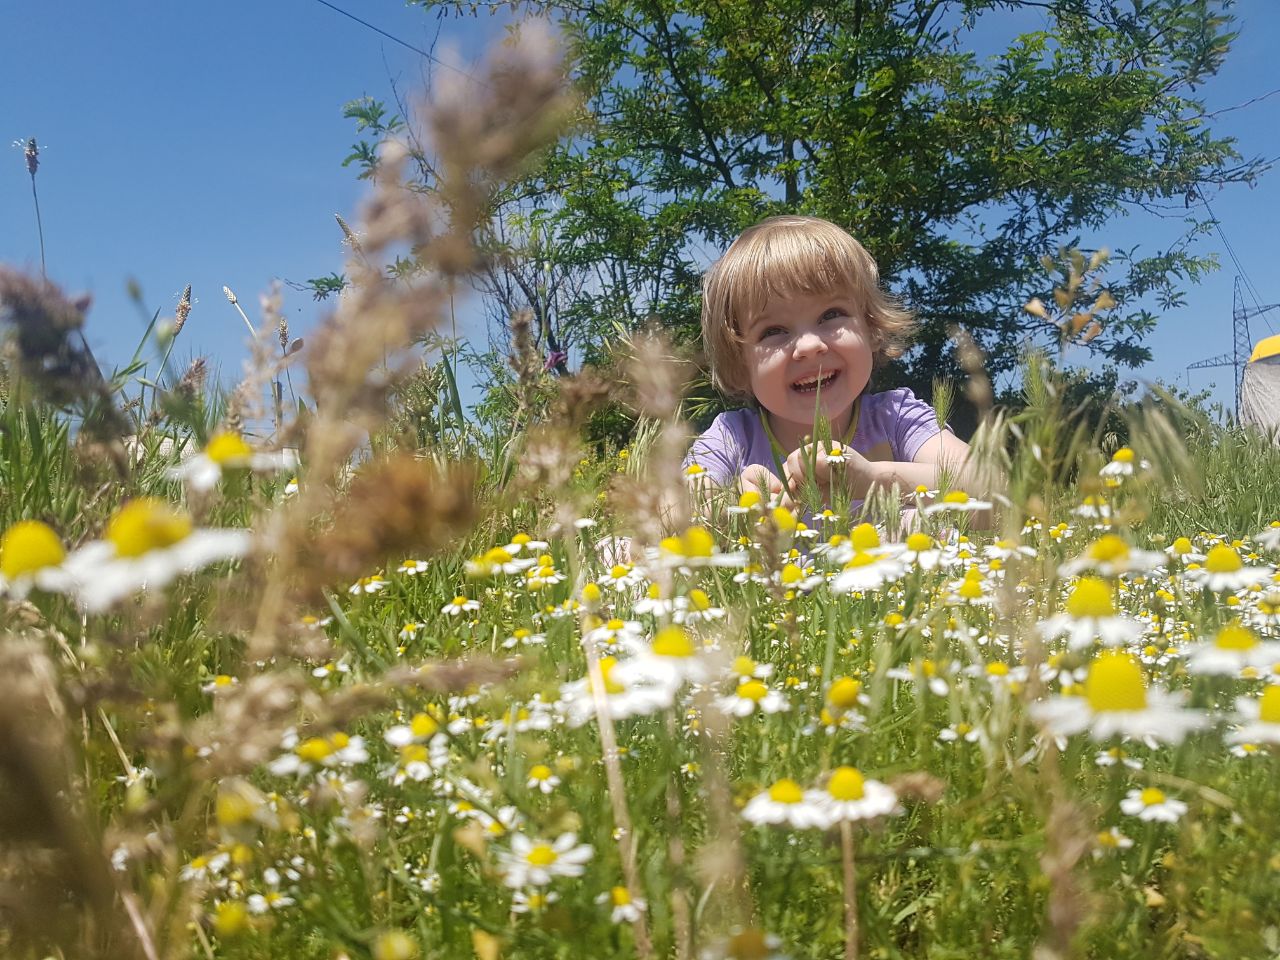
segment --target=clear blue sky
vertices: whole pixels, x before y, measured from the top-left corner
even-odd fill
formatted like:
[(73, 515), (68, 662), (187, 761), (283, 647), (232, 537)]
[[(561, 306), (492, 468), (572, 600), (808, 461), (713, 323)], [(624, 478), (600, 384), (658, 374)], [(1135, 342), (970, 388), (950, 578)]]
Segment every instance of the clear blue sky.
[[(37, 4), (0, 0), (0, 27), (7, 41), (0, 62), (0, 89), (6, 91), (0, 157), (0, 261), (39, 270), (39, 253), (28, 177), (20, 150), (7, 142), (35, 135), (43, 146), (38, 178), (50, 277), (70, 291), (94, 293), (88, 337), (106, 365), (124, 363), (141, 335), (144, 320), (124, 293), (128, 277), (137, 279), (149, 307), (170, 315), (182, 286), (192, 283), (197, 303), (175, 355), (208, 355), (227, 377), (235, 377), (245, 356), (243, 323), (222, 295), (223, 284), (233, 288), (252, 317), (273, 278), (297, 281), (342, 269), (342, 247), (333, 214), (353, 215), (363, 187), (341, 163), (355, 138), (354, 126), (340, 115), (344, 102), (364, 94), (387, 100), (393, 78), (402, 89), (421, 89), (425, 59), (312, 0), (233, 0), (202, 4), (139, 0), (115, 5), (81, 0)], [(1231, 349), (1232, 264), (1217, 235), (1198, 248), (1220, 254), (1224, 269), (1188, 293), (1186, 308), (1167, 313), (1151, 343), (1156, 360), (1139, 375), (1187, 383), (1186, 364)], [(1280, 302), (1275, 221), (1280, 213), (1279, 169), (1265, 176), (1255, 189), (1235, 185), (1210, 199), (1233, 247), (1265, 302)], [(1271, 0), (1241, 0), (1236, 9), (1242, 34), (1222, 71), (1202, 92), (1211, 110), (1235, 106), (1280, 86), (1280, 7)], [(498, 19), (444, 19), (394, 0), (334, 0), (339, 5), (417, 47), (472, 60), (503, 31)], [(1236, 137), (1245, 156), (1280, 157), (1280, 94), (1220, 116), (1217, 129)], [(1152, 251), (1176, 235), (1179, 225), (1137, 214), (1115, 221), (1098, 242)], [(328, 308), (287, 287), (285, 305), (294, 336), (303, 335)], [(1229, 404), (1233, 389), (1230, 369), (1191, 372), (1189, 384), (1197, 390), (1217, 383), (1215, 397)], [(1255, 338), (1280, 328), (1280, 315), (1253, 322)]]

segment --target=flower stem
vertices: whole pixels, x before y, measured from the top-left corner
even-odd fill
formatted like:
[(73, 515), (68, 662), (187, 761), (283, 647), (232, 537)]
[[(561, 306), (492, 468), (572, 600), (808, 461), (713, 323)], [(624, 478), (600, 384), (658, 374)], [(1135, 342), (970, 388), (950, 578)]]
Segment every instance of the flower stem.
[(852, 823), (844, 819), (840, 825), (842, 854), (844, 903), (845, 909), (845, 960), (856, 960), (858, 953), (858, 917), (856, 891), (855, 856)]

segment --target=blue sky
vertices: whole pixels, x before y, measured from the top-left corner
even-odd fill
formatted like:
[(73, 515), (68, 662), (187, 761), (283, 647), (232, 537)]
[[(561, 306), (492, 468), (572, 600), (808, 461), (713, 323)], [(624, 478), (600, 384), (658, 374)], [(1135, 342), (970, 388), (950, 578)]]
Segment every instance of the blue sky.
[[(1, 114), (3, 143), (36, 135), (43, 147), (38, 181), (50, 277), (68, 290), (93, 292), (89, 340), (107, 366), (128, 360), (145, 324), (125, 292), (128, 278), (137, 279), (148, 307), (170, 315), (183, 284), (192, 283), (197, 302), (175, 356), (208, 355), (227, 377), (235, 377), (246, 354), (243, 323), (221, 293), (224, 284), (234, 289), (251, 316), (274, 278), (296, 281), (342, 269), (342, 246), (333, 214), (353, 215), (364, 186), (340, 165), (355, 138), (353, 125), (341, 116), (343, 103), (365, 94), (386, 100), (394, 80), (402, 90), (421, 89), (425, 59), (312, 0), (237, 0), (204, 4), (136, 0), (120, 5), (82, 0), (34, 4), (2, 0), (0, 22), (7, 40), (0, 75), (8, 106)], [(1186, 308), (1166, 313), (1151, 343), (1156, 361), (1139, 374), (1205, 389), (1216, 383), (1215, 398), (1229, 404), (1234, 390), (1230, 369), (1184, 372), (1187, 363), (1231, 350), (1231, 297), (1235, 270), (1218, 236), (1210, 236), (1199, 249), (1220, 254), (1224, 269), (1188, 292)], [(1279, 169), (1264, 176), (1257, 187), (1233, 186), (1209, 198), (1228, 238), (1264, 302), (1280, 302), (1274, 264), (1280, 181)], [(1233, 107), (1280, 86), (1274, 58), (1280, 47), (1280, 8), (1270, 0), (1242, 0), (1235, 8), (1241, 34), (1220, 75), (1202, 90), (1210, 109)], [(339, 5), (415, 46), (472, 61), (503, 31), (499, 18), (444, 19), (394, 0), (334, 0)], [(0, 155), (0, 261), (39, 270), (39, 252), (28, 176), (20, 149), (7, 147)], [(1280, 157), (1279, 95), (1222, 115), (1216, 129), (1236, 137), (1245, 156)], [(1098, 242), (1150, 251), (1178, 235), (1179, 224), (1137, 214), (1115, 221)], [(304, 335), (328, 308), (286, 286), (285, 307), (294, 336)], [(1279, 312), (1252, 325), (1255, 338), (1280, 329)], [(462, 307), (464, 321), (479, 309)]]

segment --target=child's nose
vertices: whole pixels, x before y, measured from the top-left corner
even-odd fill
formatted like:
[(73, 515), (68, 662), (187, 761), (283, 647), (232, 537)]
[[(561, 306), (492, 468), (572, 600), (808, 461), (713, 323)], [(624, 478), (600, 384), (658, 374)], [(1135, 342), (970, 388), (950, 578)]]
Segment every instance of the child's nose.
[(794, 353), (797, 357), (804, 357), (827, 352), (827, 345), (825, 339), (815, 331), (804, 331), (799, 334), (795, 340)]

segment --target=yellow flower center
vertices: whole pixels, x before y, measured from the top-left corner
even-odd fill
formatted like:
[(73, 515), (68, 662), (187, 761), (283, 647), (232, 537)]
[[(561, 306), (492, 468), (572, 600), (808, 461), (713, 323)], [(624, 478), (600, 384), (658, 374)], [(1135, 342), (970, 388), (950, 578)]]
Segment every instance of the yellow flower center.
[(762, 499), (761, 495), (756, 491), (747, 491), (740, 496), (738, 503), (738, 507), (744, 509), (751, 509), (761, 503)]
[(600, 659), (600, 668), (606, 693), (615, 695), (625, 693), (626, 687), (612, 678), (612, 673), (617, 661), (615, 657), (605, 657)]
[(0, 572), (7, 580), (61, 563), (65, 556), (65, 551), (56, 533), (44, 522), (29, 520), (13, 524), (0, 539)]
[(454, 597), (451, 603), (451, 605), (459, 607), (464, 606), (468, 601), (468, 597), (460, 595)]
[(1229, 546), (1219, 545), (1211, 549), (1205, 559), (1204, 568), (1211, 573), (1232, 573), (1243, 569), (1243, 563), (1237, 551)]
[(1152, 806), (1164, 803), (1166, 800), (1166, 796), (1159, 788), (1150, 787), (1143, 790), (1139, 796), (1144, 806)]
[(527, 862), (533, 866), (544, 867), (553, 865), (560, 857), (550, 844), (542, 843), (532, 847), (526, 856)]
[(973, 600), (982, 598), (983, 594), (982, 585), (980, 579), (967, 577), (959, 587), (957, 592), (960, 597), (964, 599)]
[(798, 524), (798, 520), (795, 514), (785, 507), (776, 507), (772, 512), (772, 517), (775, 525), (780, 532), (789, 533), (795, 531)]
[(832, 773), (827, 786), (828, 793), (838, 801), (856, 801), (864, 798), (865, 788), (864, 776), (855, 768), (848, 766), (840, 766)]
[(1147, 706), (1146, 690), (1140, 666), (1132, 656), (1122, 653), (1103, 653), (1090, 665), (1085, 684), (1085, 696), (1091, 709), (1095, 712), (1144, 710)]
[(1110, 586), (1101, 579), (1088, 577), (1081, 579), (1075, 586), (1066, 603), (1067, 614), (1075, 619), (1094, 618), (1107, 618), (1115, 616), (1116, 612)]
[(711, 534), (704, 528), (694, 526), (687, 529), (683, 535), (664, 538), (661, 542), (662, 549), (670, 553), (687, 558), (703, 558), (712, 556), (714, 540)]
[(688, 599), (691, 607), (695, 610), (700, 612), (709, 610), (712, 605), (708, 595), (700, 589), (695, 588), (689, 592)]
[(319, 762), (330, 756), (334, 752), (331, 744), (323, 738), (313, 737), (299, 743), (295, 749), (295, 753), (303, 760), (311, 762)]
[(785, 778), (773, 784), (768, 791), (769, 798), (777, 803), (788, 804), (796, 804), (801, 802), (803, 798), (803, 790), (793, 779)]
[(949, 492), (942, 497), (942, 502), (948, 504), (965, 504), (969, 502), (969, 495), (963, 491), (958, 490)]
[(788, 562), (781, 572), (781, 582), (785, 585), (793, 585), (803, 579), (804, 574), (801, 568), (794, 564)]
[(536, 764), (529, 771), (529, 775), (530, 779), (540, 781), (546, 781), (551, 777), (552, 773), (551, 769), (546, 764)]
[(1116, 462), (1125, 463), (1132, 463), (1135, 458), (1134, 452), (1129, 447), (1121, 447), (1113, 455), (1112, 460)]
[(238, 434), (229, 432), (219, 432), (209, 440), (204, 452), (209, 459), (220, 466), (233, 466), (248, 459), (254, 451)]
[(1008, 676), (1010, 671), (1008, 665), (1002, 662), (991, 662), (986, 665), (986, 672), (988, 676), (999, 676), (1001, 677)]
[(734, 661), (732, 667), (733, 672), (743, 677), (749, 677), (753, 676), (757, 667), (757, 663), (749, 657), (745, 656), (739, 656)]
[(908, 551), (918, 553), (931, 549), (934, 545), (933, 539), (926, 534), (920, 533), (913, 533), (907, 538), (906, 545)]
[(629, 905), (632, 901), (629, 891), (625, 886), (614, 886), (610, 892), (612, 903), (616, 906), (624, 906)]
[(614, 579), (620, 579), (626, 576), (630, 572), (630, 568), (624, 565), (614, 565), (610, 571), (610, 576)]
[(765, 684), (758, 680), (749, 680), (739, 685), (737, 689), (737, 695), (741, 698), (755, 702), (761, 701), (767, 694), (768, 690)]
[(1228, 625), (1220, 630), (1215, 636), (1214, 644), (1218, 649), (1244, 651), (1256, 647), (1259, 642), (1257, 635), (1250, 629), (1237, 622)]
[(1172, 552), (1180, 556), (1188, 554), (1193, 551), (1193, 546), (1189, 538), (1184, 536), (1176, 538), (1171, 547)]
[(861, 691), (861, 682), (848, 677), (841, 677), (834, 681), (828, 693), (827, 699), (830, 704), (841, 710), (848, 710), (856, 705)]
[(1099, 562), (1114, 562), (1126, 558), (1129, 553), (1129, 545), (1116, 534), (1107, 534), (1102, 537), (1089, 548), (1089, 558)]
[(190, 517), (156, 498), (139, 498), (129, 502), (114, 514), (106, 527), (106, 539), (115, 545), (118, 555), (125, 557), (138, 557), (153, 550), (171, 547), (191, 535), (192, 527)]
[(872, 554), (864, 551), (859, 550), (845, 565), (845, 569), (855, 568), (874, 564), (878, 558)]
[(412, 743), (400, 746), (399, 754), (401, 759), (404, 764), (415, 763), (427, 763), (429, 760), (429, 751), (423, 744)]
[(439, 730), (439, 724), (435, 719), (426, 713), (418, 713), (413, 716), (410, 723), (411, 732), (415, 738), (424, 739), (431, 737)]
[(1259, 717), (1262, 722), (1273, 724), (1280, 724), (1280, 685), (1270, 684), (1264, 689), (1259, 702)]
[(694, 655), (694, 646), (687, 632), (677, 626), (669, 626), (660, 631), (655, 637), (652, 646), (652, 651), (655, 655), (676, 658), (688, 658)]
[(878, 549), (881, 545), (881, 541), (877, 530), (871, 523), (862, 523), (853, 529), (850, 534), (850, 540), (853, 547), (860, 551)]

